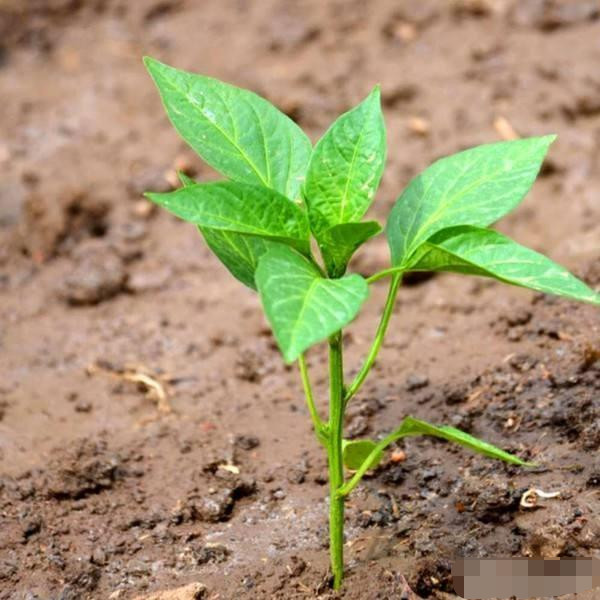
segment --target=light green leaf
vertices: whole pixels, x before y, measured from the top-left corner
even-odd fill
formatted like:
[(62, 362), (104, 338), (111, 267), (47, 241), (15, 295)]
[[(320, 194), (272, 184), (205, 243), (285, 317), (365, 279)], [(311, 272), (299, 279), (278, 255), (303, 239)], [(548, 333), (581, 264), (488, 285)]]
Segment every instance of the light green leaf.
[(266, 100), (253, 93), (219, 81), (215, 79), (175, 69), (149, 57), (145, 57), (144, 62), (159, 91), (168, 116), (181, 137), (212, 167), (233, 180), (272, 188), (291, 199), (296, 199), (306, 172), (311, 152), (310, 140), (295, 123)]
[(189, 186), (197, 184), (198, 182), (196, 181), (191, 177), (187, 175), (184, 171), (180, 170), (176, 172), (180, 181), (183, 186)]
[(147, 197), (179, 217), (202, 227), (255, 236), (292, 245), (302, 252), (309, 254), (309, 229), (307, 217), (302, 209), (274, 190), (237, 182), (226, 181), (191, 185), (169, 193), (146, 193)]
[(400, 427), (393, 435), (398, 434), (398, 438), (410, 435), (429, 435), (441, 438), (451, 442), (456, 443), (477, 453), (513, 464), (531, 466), (532, 464), (489, 443), (479, 439), (451, 426), (436, 426), (426, 422), (410, 417), (406, 417), (403, 421)]
[(418, 435), (429, 435), (447, 440), (489, 457), (521, 466), (535, 466), (535, 464), (524, 461), (518, 457), (458, 429), (448, 426), (437, 426), (421, 420), (408, 416), (401, 423), (400, 427), (388, 435), (375, 445), (352, 477), (337, 491), (340, 497), (347, 496), (360, 482), (365, 473), (371, 468), (372, 461), (392, 443), (404, 437)]
[(344, 465), (350, 470), (358, 470), (365, 461), (369, 458), (368, 469), (372, 469), (378, 466), (383, 457), (383, 450), (376, 451), (371, 457), (371, 453), (376, 449), (377, 444), (370, 440), (367, 439), (363, 440), (343, 440), (342, 447)]
[(366, 99), (353, 109), (339, 117), (332, 125), (316, 145), (311, 159), (303, 188), (303, 194), (308, 207), (311, 227), (317, 239), (321, 240), (321, 233), (337, 224), (360, 221), (371, 203), (380, 181), (384, 166), (386, 153), (386, 143), (385, 128), (381, 108), (379, 87), (376, 87)]
[(287, 246), (278, 245), (260, 258), (255, 278), (266, 316), (272, 326), (275, 337), (286, 361), (291, 362), (312, 345), (325, 339), (338, 331), (353, 320), (368, 295), (368, 285), (360, 275), (351, 275), (338, 279), (327, 279), (322, 277), (317, 266)]
[(392, 256), (392, 265), (403, 266), (418, 246), (440, 230), (457, 225), (473, 225), (485, 228), (517, 206), (534, 182), (546, 153), (555, 136), (546, 136), (482, 145), (453, 155), (437, 161), (411, 181), (392, 209), (386, 229)]
[(409, 264), (408, 270), (421, 271), (447, 271), (495, 278), (503, 282), (547, 293), (566, 297), (581, 301), (600, 304), (600, 295), (592, 290), (583, 282), (571, 274), (566, 269), (540, 254), (515, 242), (509, 238), (493, 230), (469, 226), (461, 226), (440, 231), (433, 236), (418, 249)]
[(346, 223), (337, 225), (325, 231), (321, 235), (320, 246), (325, 264), (328, 272), (331, 277), (339, 277), (343, 275), (350, 259), (359, 246), (382, 231), (381, 227), (377, 222), (369, 221), (370, 222), (350, 223)]
[[(203, 227), (199, 226), (198, 228), (209, 247), (221, 261), (234, 277), (250, 288), (256, 290), (254, 275), (259, 259), (269, 248), (273, 247), (273, 243), (259, 237)], [(184, 187), (198, 183), (181, 171), (177, 173)]]

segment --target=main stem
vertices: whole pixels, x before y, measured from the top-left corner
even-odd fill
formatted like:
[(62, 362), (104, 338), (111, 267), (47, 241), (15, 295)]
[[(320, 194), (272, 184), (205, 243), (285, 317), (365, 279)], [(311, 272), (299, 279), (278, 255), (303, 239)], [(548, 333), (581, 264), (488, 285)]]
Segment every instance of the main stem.
[(330, 381), (328, 454), (330, 489), (330, 516), (329, 520), (330, 542), (330, 555), (331, 567), (334, 579), (334, 589), (339, 589), (342, 583), (343, 575), (343, 558), (344, 498), (337, 493), (344, 483), (343, 476), (343, 465), (342, 448), (344, 403), (342, 341), (342, 336), (340, 331), (329, 339), (329, 359)]

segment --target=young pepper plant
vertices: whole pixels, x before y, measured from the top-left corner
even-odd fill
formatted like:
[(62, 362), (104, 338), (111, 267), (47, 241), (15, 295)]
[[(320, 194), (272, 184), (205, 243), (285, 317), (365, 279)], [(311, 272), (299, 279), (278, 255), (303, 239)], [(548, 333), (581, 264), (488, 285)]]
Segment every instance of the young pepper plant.
[[(376, 359), (388, 327), (403, 274), (412, 271), (446, 271), (492, 278), (510, 284), (600, 305), (600, 295), (556, 263), (488, 227), (517, 206), (532, 186), (554, 135), (482, 145), (436, 161), (408, 184), (391, 211), (386, 228), (391, 255), (390, 267), (367, 278), (346, 272), (349, 261), (356, 249), (383, 230), (377, 222), (363, 220), (378, 187), (386, 158), (386, 137), (378, 86), (357, 106), (339, 117), (313, 148), (309, 139), (294, 122), (258, 95), (211, 78), (178, 70), (147, 57), (144, 62), (159, 91), (166, 111), (178, 134), (211, 166), (228, 179), (200, 184), (181, 173), (183, 187), (170, 193), (146, 193), (148, 198), (177, 216), (196, 225), (209, 246), (235, 278), (258, 293), (286, 363), (297, 362), (316, 436), (327, 450), (330, 485), (330, 553), (334, 587), (340, 588), (343, 576), (343, 528), (345, 499), (369, 469), (378, 465), (387, 446), (402, 437), (425, 434), (452, 441), (479, 453), (522, 466), (530, 463), (452, 427), (435, 425), (407, 416), (399, 427), (381, 440), (346, 441), (343, 436), (344, 412), (349, 402), (360, 389)], [(342, 329), (352, 321), (369, 295), (370, 284), (389, 277), (389, 291), (373, 343), (356, 377), (347, 384), (344, 378)], [(329, 413), (326, 421), (319, 415), (310, 383), (305, 354), (310, 347), (325, 340), (329, 348)], [(311, 243), (314, 237), (322, 260), (315, 258)], [(343, 466), (353, 473), (346, 479)]]

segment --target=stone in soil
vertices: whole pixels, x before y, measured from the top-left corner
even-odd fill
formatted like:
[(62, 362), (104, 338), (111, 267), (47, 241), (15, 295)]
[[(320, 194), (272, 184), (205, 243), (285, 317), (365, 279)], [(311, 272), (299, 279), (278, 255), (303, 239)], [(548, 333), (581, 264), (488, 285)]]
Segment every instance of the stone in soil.
[(59, 293), (70, 305), (93, 305), (112, 298), (123, 290), (127, 279), (127, 273), (121, 259), (115, 251), (103, 244), (95, 244), (85, 248), (85, 251), (78, 254), (75, 264), (64, 278), (59, 288)]
[(42, 476), (42, 482), (41, 487), (47, 497), (60, 500), (65, 499), (77, 499), (112, 488), (118, 479), (123, 476), (122, 461), (118, 455), (109, 452), (104, 444), (87, 441), (83, 441), (64, 454), (60, 454), (50, 461), (46, 471)]
[[(134, 600), (201, 600), (207, 597), (207, 590), (206, 586), (200, 583), (192, 583), (185, 586), (169, 590), (151, 593), (135, 597)], [(122, 597), (120, 594), (116, 595), (114, 594), (110, 596), (110, 600), (116, 600)]]

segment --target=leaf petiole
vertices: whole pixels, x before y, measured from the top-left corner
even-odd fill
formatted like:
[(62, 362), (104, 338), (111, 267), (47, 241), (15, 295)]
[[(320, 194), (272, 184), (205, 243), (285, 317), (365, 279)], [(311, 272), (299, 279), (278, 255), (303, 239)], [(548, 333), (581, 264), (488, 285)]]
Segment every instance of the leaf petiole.
[(356, 393), (360, 388), (364, 382), (377, 357), (385, 336), (393, 310), (396, 298), (402, 279), (402, 274), (394, 270), (383, 313), (378, 327), (376, 333), (375, 338), (368, 355), (363, 365), (353, 381), (347, 389), (344, 398), (344, 407), (348, 402)]
[(298, 363), (305, 396), (306, 397), (307, 405), (316, 435), (320, 442), (326, 445), (328, 440), (328, 428), (327, 424), (323, 422), (319, 415), (314, 401), (314, 397), (304, 354), (301, 354), (298, 359)]
[(366, 280), (368, 284), (371, 284), (386, 277), (395, 275), (396, 274), (401, 274), (402, 270), (400, 267), (392, 267), (380, 271), (369, 277)]

